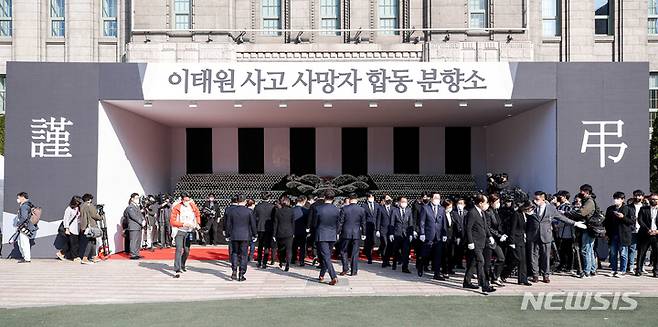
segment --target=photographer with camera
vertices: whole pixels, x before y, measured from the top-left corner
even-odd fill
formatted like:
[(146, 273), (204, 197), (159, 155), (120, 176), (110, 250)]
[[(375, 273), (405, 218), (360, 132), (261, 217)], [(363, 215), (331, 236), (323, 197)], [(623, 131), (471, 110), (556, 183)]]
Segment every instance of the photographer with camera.
[(487, 194), (497, 194), (504, 190), (508, 189), (510, 186), (508, 179), (508, 175), (506, 173), (498, 174), (486, 173), (488, 186), (487, 187)]
[(202, 233), (202, 244), (207, 245), (217, 245), (219, 242), (218, 231), (219, 233), (219, 224), (218, 220), (219, 206), (215, 199), (215, 195), (212, 193), (210, 193), (207, 198), (206, 202), (203, 206), (201, 210), (202, 216), (202, 226), (204, 226)]
[(157, 232), (156, 227), (156, 217), (158, 206), (155, 199), (151, 194), (146, 197), (142, 198), (141, 209), (146, 222), (146, 224), (143, 229), (143, 235), (142, 240), (145, 241), (145, 247), (153, 252), (153, 243)]
[(82, 196), (83, 203), (80, 208), (80, 231), (83, 231), (83, 235), (80, 236), (80, 246), (83, 250), (81, 257), (82, 257), (81, 263), (84, 264), (96, 263), (100, 261), (96, 253), (96, 239), (102, 236), (102, 232), (97, 222), (101, 220), (102, 218), (96, 207), (92, 202), (94, 198), (92, 194), (87, 193)]
[(187, 193), (181, 194), (182, 200), (173, 207), (170, 219), (170, 223), (175, 234), (175, 246), (176, 246), (174, 267), (175, 271), (174, 278), (180, 278), (181, 272), (186, 272), (186, 262), (189, 255), (191, 242), (191, 232), (200, 229), (201, 215), (197, 206)]
[(160, 197), (160, 204), (158, 208), (157, 218), (158, 222), (159, 242), (160, 247), (170, 248), (172, 244), (171, 227), (170, 223), (171, 209), (171, 200), (168, 194)]
[(129, 242), (129, 247), (130, 259), (135, 260), (141, 259), (139, 252), (141, 241), (141, 230), (144, 225), (145, 227), (145, 220), (140, 209), (140, 197), (138, 193), (131, 193), (128, 207), (124, 210), (123, 217), (123, 225), (126, 231)]

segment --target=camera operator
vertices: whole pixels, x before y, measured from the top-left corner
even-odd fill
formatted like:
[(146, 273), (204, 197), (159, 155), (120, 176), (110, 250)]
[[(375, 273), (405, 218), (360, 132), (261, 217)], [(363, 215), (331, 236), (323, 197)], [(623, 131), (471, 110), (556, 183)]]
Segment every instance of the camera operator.
[(159, 207), (157, 216), (158, 220), (158, 224), (159, 240), (160, 247), (170, 248), (172, 244), (171, 227), (170, 221), (171, 211), (171, 198), (167, 195), (161, 196), (161, 202)]
[(219, 229), (219, 225), (218, 218), (219, 208), (218, 204), (215, 200), (215, 195), (212, 193), (210, 193), (207, 198), (206, 202), (203, 206), (201, 211), (202, 215), (202, 226), (204, 226), (202, 234), (202, 244), (215, 245), (219, 243), (219, 239), (218, 235)]
[(487, 173), (487, 184), (488, 182), (487, 191), (488, 194), (494, 194), (499, 193), (504, 190), (509, 188), (508, 174), (505, 173), (501, 174), (495, 174)]
[(143, 241), (145, 241), (145, 247), (153, 252), (153, 242), (156, 229), (155, 230), (157, 208), (157, 204), (154, 197), (150, 195), (144, 198), (142, 205), (142, 212), (146, 220), (146, 225), (143, 229)]
[(101, 237), (102, 233), (98, 225), (97, 221), (99, 221), (103, 218), (99, 214), (96, 207), (92, 203), (93, 195), (89, 194), (84, 194), (82, 198), (83, 202), (80, 208), (80, 217), (79, 221), (80, 225), (80, 230), (84, 233), (80, 238), (81, 243), (80, 246), (83, 250), (81, 263), (83, 264), (96, 263), (100, 261), (97, 256), (96, 251), (96, 238)]
[(145, 220), (139, 206), (140, 202), (140, 196), (136, 193), (131, 193), (128, 207), (125, 209), (123, 215), (124, 225), (126, 229), (129, 242), (129, 247), (130, 259), (135, 260), (141, 259), (139, 252), (141, 241), (141, 230), (144, 225), (145, 227)]

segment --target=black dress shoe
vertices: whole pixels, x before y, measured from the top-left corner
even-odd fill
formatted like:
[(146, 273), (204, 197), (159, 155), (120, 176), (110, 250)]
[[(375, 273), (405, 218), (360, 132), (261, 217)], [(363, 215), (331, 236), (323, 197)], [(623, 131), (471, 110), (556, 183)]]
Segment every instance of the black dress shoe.
[(538, 281), (538, 276), (533, 276), (531, 279), (531, 280), (533, 283), (537, 283)]
[(175, 278), (180, 278), (180, 272), (176, 272), (174, 276), (171, 277)]
[(239, 282), (246, 281), (246, 277), (245, 279), (244, 275), (240, 275), (239, 279), (238, 280)]
[(654, 272), (652, 276), (654, 277), (652, 278), (658, 278), (658, 273), (656, 272)]
[(347, 271), (343, 271), (339, 273), (340, 276), (344, 276), (347, 275)]
[(289, 265), (286, 265), (284, 271), (288, 272), (289, 270)]
[(463, 288), (470, 289), (478, 289), (478, 287), (471, 283), (464, 283), (463, 286)]
[(482, 290), (483, 292), (488, 293), (495, 292), (496, 290), (496, 289), (490, 286), (486, 287), (483, 287)]
[(418, 269), (417, 271), (418, 277), (422, 277), (423, 275), (423, 271), (422, 269)]
[(233, 271), (235, 272), (232, 272), (231, 279), (232, 280), (236, 280), (237, 278), (237, 272)]
[(396, 270), (397, 269), (397, 265), (393, 264), (395, 265), (392, 265), (392, 270)]
[(357, 276), (359, 274), (357, 272), (353, 272), (349, 275), (353, 276)]
[(390, 264), (388, 263), (382, 263), (382, 268), (386, 268), (390, 266)]
[(411, 272), (409, 269), (403, 268), (402, 271), (404, 273), (410, 274)]
[(444, 277), (439, 275), (435, 275), (434, 277), (433, 275), (433, 280), (444, 281), (445, 281), (445, 278)]
[(139, 260), (142, 258), (139, 256), (132, 256), (131, 255), (130, 260)]
[(367, 264), (372, 264), (372, 259), (368, 259)]
[(530, 282), (526, 281), (524, 282), (520, 282), (517, 284), (527, 286), (532, 286), (532, 284)]

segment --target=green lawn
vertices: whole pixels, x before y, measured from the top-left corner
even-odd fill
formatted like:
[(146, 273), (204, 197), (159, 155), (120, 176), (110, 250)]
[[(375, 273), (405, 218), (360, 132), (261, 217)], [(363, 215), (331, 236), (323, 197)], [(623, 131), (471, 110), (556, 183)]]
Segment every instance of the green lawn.
[(483, 326), (492, 327), (505, 326), (554, 326), (656, 326), (658, 298), (635, 298), (640, 303), (636, 311), (520, 311), (521, 297), (481, 296), (437, 296), (433, 297), (356, 297), (322, 298), (259, 299), (172, 303), (70, 306), (20, 309), (0, 309), (0, 327), (19, 326), (115, 326), (126, 327), (159, 326), (352, 326), (367, 327), (398, 326)]

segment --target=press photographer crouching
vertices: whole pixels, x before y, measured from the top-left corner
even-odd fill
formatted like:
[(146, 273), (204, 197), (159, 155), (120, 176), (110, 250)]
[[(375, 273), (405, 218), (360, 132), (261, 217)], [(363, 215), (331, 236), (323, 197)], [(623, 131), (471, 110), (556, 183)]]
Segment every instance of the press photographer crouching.
[(187, 193), (183, 193), (181, 202), (176, 204), (172, 210), (170, 221), (172, 228), (172, 232), (175, 236), (175, 245), (176, 249), (174, 266), (175, 272), (174, 278), (180, 278), (180, 273), (186, 271), (186, 263), (190, 249), (192, 232), (200, 229), (200, 211), (194, 202)]

